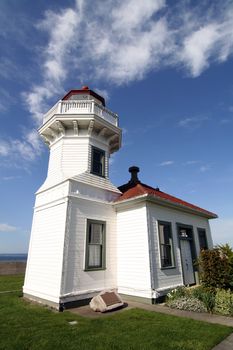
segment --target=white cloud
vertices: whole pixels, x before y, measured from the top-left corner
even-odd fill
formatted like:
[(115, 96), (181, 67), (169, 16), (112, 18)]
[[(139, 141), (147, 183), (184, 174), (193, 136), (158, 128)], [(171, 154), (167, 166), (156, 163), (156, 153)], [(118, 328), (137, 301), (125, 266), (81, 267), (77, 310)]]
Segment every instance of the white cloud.
[(184, 165), (194, 165), (200, 163), (200, 161), (196, 160), (189, 160), (185, 162)]
[(0, 141), (0, 156), (8, 156), (9, 152), (9, 144), (4, 141)]
[(42, 143), (36, 130), (33, 129), (26, 132), (22, 139), (10, 139), (7, 141), (0, 141), (0, 157), (7, 158), (11, 163), (13, 159), (16, 163), (20, 164), (22, 160), (27, 161), (33, 161), (37, 156), (41, 154), (43, 148)]
[[(203, 10), (205, 3), (195, 7), (188, 2), (184, 2), (180, 5), (174, 4), (166, 4), (165, 0), (104, 0), (96, 2), (94, 8), (91, 0), (76, 0), (73, 5), (60, 10), (46, 11), (43, 19), (36, 24), (36, 30), (44, 32), (47, 36), (47, 44), (40, 49), (38, 59), (39, 63), (41, 83), (32, 85), (29, 91), (25, 91), (22, 96), (27, 108), (31, 115), (34, 125), (38, 126), (42, 121), (42, 116), (51, 106), (51, 101), (64, 93), (63, 89), (69, 78), (80, 82), (93, 80), (99, 86), (103, 82), (118, 86), (142, 79), (149, 73), (167, 67), (183, 68), (191, 77), (197, 77), (214, 62), (218, 63), (227, 60), (233, 52), (233, 22), (232, 18), (233, 4), (227, 0), (215, 5), (210, 3), (207, 11)], [(28, 146), (36, 149), (35, 155), (39, 154), (39, 146), (28, 137), (22, 140), (9, 143), (14, 147), (18, 146), (19, 151), (26, 159), (32, 159)], [(200, 126), (207, 118), (188, 117), (179, 121), (179, 126), (194, 129)], [(2, 145), (2, 153), (6, 151)]]
[(192, 76), (195, 77), (199, 76), (203, 70), (209, 66), (209, 59), (212, 53), (214, 46), (219, 39), (218, 25), (214, 24), (210, 24), (192, 33), (184, 40), (183, 49), (181, 52), (181, 61), (184, 61), (190, 71)]
[(5, 176), (0, 179), (4, 181), (9, 181), (21, 178), (21, 176)]
[(17, 230), (18, 229), (14, 226), (4, 223), (0, 223), (0, 232), (12, 232)]
[(206, 116), (202, 116), (204, 117), (189, 117), (182, 119), (178, 122), (178, 126), (190, 129), (196, 129), (200, 127), (204, 122), (209, 120), (210, 118)]
[(172, 160), (167, 160), (169, 161), (164, 161), (159, 164), (159, 166), (167, 166), (175, 164), (174, 163), (174, 161)]
[(110, 98), (110, 96), (108, 91), (103, 89), (95, 88), (94, 87), (94, 91), (101, 96), (104, 97), (106, 103)]
[(232, 16), (228, 15), (233, 8), (231, 3), (226, 3), (210, 15), (211, 11), (196, 12), (196, 8), (183, 5), (182, 11), (174, 5), (167, 6), (164, 0), (113, 0), (104, 0), (95, 4), (95, 12), (91, 0), (77, 1), (73, 7), (64, 8), (60, 11), (47, 11), (43, 19), (37, 25), (37, 29), (47, 32), (48, 42), (42, 51), (40, 68), (42, 80), (41, 84), (33, 86), (29, 93), (24, 94), (30, 112), (38, 124), (46, 109), (49, 99), (63, 90), (63, 86), (69, 75), (77, 76), (80, 81), (87, 81), (94, 76), (96, 80), (111, 82), (116, 85), (120, 85), (144, 78), (148, 72), (160, 69), (165, 66), (177, 66), (184, 65), (193, 77), (198, 76), (203, 70), (207, 68), (212, 60), (220, 62), (226, 60), (233, 52)]
[(210, 170), (211, 166), (210, 168), (210, 165), (206, 164), (207, 165), (202, 165), (199, 169), (199, 171), (203, 173)]

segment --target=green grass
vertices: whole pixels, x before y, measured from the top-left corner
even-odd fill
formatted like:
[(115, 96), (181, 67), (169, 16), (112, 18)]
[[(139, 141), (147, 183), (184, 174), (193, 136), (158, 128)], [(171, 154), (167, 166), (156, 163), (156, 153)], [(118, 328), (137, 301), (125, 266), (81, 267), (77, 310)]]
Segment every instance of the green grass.
[[(233, 328), (217, 325), (209, 324), (184, 318), (180, 318), (142, 310), (138, 309), (128, 310), (102, 318), (96, 319), (90, 319), (72, 314), (68, 311), (61, 313), (54, 312), (46, 308), (28, 303), (22, 299), (21, 293), (16, 292), (9, 294), (0, 294), (0, 350), (46, 350), (51, 349), (68, 350), (120, 350), (124, 349), (131, 350), (157, 350), (208, 350), (221, 341), (233, 331)], [(20, 282), (20, 278), (12, 277), (0, 277), (0, 283), (1, 289), (9, 290), (9, 286), (17, 286)], [(72, 326), (67, 322), (77, 320), (79, 324)]]
[(8, 276), (0, 276), (0, 292), (3, 291), (21, 290), (22, 288), (23, 283), (24, 279), (24, 275), (10, 275)]

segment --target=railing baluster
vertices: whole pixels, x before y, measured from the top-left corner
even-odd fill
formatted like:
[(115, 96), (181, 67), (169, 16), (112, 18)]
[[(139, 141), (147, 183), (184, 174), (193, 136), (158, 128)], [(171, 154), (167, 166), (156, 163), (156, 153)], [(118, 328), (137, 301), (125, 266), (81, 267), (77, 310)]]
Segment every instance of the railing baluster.
[(79, 100), (81, 101), (69, 101), (65, 100), (67, 101), (60, 101), (45, 115), (44, 119), (44, 123), (50, 119), (54, 114), (60, 114), (73, 113), (77, 114), (82, 113), (86, 114), (91, 113), (95, 114), (114, 125), (118, 126), (118, 116), (110, 111), (106, 108), (95, 101), (93, 100), (85, 101)]

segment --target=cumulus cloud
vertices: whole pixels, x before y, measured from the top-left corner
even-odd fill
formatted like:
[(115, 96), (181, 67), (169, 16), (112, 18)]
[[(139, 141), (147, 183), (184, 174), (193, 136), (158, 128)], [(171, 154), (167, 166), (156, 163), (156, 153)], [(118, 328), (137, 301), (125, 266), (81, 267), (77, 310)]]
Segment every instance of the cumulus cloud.
[(202, 165), (199, 169), (199, 171), (203, 173), (209, 171), (211, 167), (209, 164), (205, 164), (207, 165)]
[(159, 166), (169, 166), (174, 164), (174, 161), (172, 160), (167, 160), (169, 161), (164, 161), (159, 164)]
[[(83, 82), (92, 80), (97, 87), (106, 84), (120, 86), (142, 79), (151, 72), (169, 67), (177, 68), (194, 78), (198, 76), (213, 63), (217, 64), (225, 61), (233, 54), (233, 3), (227, 0), (218, 3), (210, 1), (204, 2), (196, 6), (190, 2), (168, 3), (164, 0), (104, 0), (95, 2), (95, 9), (91, 0), (77, 0), (70, 5), (59, 10), (50, 10), (45, 12), (43, 18), (34, 26), (38, 32), (42, 32), (47, 39), (47, 43), (38, 50), (39, 75), (37, 80), (41, 83), (34, 84), (21, 95), (30, 114), (35, 127), (41, 124), (43, 115), (48, 109), (53, 101), (64, 93), (64, 88), (68, 81)], [(35, 137), (32, 141), (29, 130), (27, 135), (20, 142), (16, 140), (1, 145), (0, 154), (5, 156), (8, 148), (18, 148), (19, 153), (30, 159), (34, 157), (28, 148), (35, 150), (34, 155), (40, 154), (41, 148)], [(207, 117), (199, 118), (187, 117), (180, 121), (179, 126), (190, 128), (198, 128)]]
[(22, 139), (11, 139), (7, 141), (0, 141), (0, 156), (13, 160), (21, 162), (19, 161), (23, 160), (28, 161), (33, 161), (41, 152), (43, 147), (40, 139), (36, 130), (30, 130), (25, 133), (25, 134)]
[(38, 31), (46, 31), (48, 38), (47, 46), (42, 49), (40, 69), (42, 80), (41, 84), (33, 86), (27, 94), (26, 102), (30, 112), (37, 123), (41, 122), (41, 116), (48, 106), (46, 102), (54, 95), (62, 92), (64, 83), (68, 77), (76, 75), (79, 81), (88, 81), (92, 76), (97, 81), (103, 81), (117, 85), (126, 84), (136, 80), (143, 79), (151, 70), (158, 70), (167, 66), (184, 67), (191, 76), (196, 77), (202, 73), (209, 66), (212, 61), (221, 62), (225, 60), (233, 53), (233, 22), (230, 13), (233, 9), (233, 5), (229, 2), (225, 1), (223, 5), (216, 6), (217, 10), (210, 12), (214, 5), (209, 3), (208, 11), (197, 11), (196, 7), (186, 6), (184, 2), (180, 7), (169, 5), (163, 0), (104, 0), (95, 4), (95, 15), (93, 15), (93, 8), (91, 0), (76, 0), (73, 6), (64, 8), (60, 11), (47, 11), (42, 19), (37, 25)]
[(196, 129), (200, 127), (205, 122), (209, 120), (209, 117), (205, 116), (200, 116), (202, 117), (189, 117), (182, 119), (178, 122), (178, 126), (181, 127), (189, 129)]
[(4, 223), (0, 223), (0, 232), (12, 232), (17, 230), (18, 229), (14, 226)]

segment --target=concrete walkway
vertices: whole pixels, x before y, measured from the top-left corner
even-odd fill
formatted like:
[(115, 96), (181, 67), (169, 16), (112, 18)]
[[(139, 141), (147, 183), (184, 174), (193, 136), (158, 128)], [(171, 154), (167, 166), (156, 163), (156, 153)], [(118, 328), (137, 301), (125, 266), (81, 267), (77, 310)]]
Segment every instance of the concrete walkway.
[[(122, 309), (116, 310), (112, 312), (104, 313), (95, 312), (90, 309), (89, 305), (84, 306), (68, 310), (73, 313), (79, 314), (81, 316), (93, 318), (107, 317), (107, 316), (125, 311), (134, 308), (140, 308), (145, 310), (157, 312), (165, 314), (172, 315), (180, 317), (184, 317), (205, 322), (233, 327), (233, 317), (228, 317), (216, 315), (205, 313), (198, 313), (176, 309), (172, 309), (160, 304), (153, 305), (147, 304), (142, 303), (134, 301), (127, 301), (126, 307)], [(222, 342), (213, 348), (212, 350), (233, 350), (233, 333), (229, 336)]]

